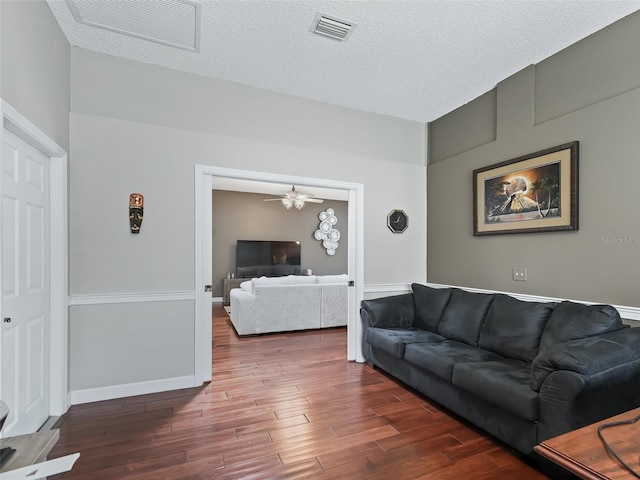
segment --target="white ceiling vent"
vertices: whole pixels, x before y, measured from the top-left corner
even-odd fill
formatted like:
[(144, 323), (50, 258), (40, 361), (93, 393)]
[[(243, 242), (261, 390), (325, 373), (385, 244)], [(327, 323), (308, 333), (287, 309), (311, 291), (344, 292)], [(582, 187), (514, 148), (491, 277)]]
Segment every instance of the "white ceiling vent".
[(79, 23), (112, 31), (158, 43), (192, 51), (199, 51), (200, 37), (200, 4), (189, 0), (137, 0), (133, 1), (117, 0), (66, 0), (75, 20)]
[(311, 32), (335, 39), (341, 41), (346, 41), (356, 26), (356, 24), (319, 13), (318, 12), (310, 30)]

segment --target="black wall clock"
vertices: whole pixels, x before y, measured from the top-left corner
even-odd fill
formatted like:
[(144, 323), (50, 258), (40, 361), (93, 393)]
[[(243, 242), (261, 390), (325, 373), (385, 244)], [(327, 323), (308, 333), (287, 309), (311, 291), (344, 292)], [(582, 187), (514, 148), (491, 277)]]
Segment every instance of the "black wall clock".
[(403, 233), (408, 227), (408, 215), (402, 210), (397, 209), (390, 212), (387, 217), (387, 225), (393, 233)]

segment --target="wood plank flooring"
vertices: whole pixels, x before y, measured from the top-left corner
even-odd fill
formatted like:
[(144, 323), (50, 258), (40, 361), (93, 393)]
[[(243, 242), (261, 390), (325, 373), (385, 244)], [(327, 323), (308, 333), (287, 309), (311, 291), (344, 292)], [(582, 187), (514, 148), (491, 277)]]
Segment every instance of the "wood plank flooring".
[(57, 423), (62, 437), (51, 453), (50, 458), (80, 451), (81, 455), (72, 471), (53, 478), (102, 480), (217, 479), (349, 479), (383, 480), (512, 479), (525, 480), (547, 478), (499, 443), (430, 401), (368, 366), (346, 361), (346, 329), (338, 329), (238, 338), (221, 306), (213, 306), (213, 382), (203, 387), (73, 406)]

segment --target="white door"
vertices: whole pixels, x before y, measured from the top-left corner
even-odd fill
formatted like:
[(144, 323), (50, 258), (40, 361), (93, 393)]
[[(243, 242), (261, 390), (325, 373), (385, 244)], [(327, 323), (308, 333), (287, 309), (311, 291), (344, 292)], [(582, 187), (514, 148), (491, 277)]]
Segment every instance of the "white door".
[(1, 201), (2, 205), (1, 238), (1, 337), (2, 345), (0, 397), (9, 407), (10, 413), (2, 432), (4, 437), (35, 432), (49, 417), (49, 337), (50, 333), (49, 292), (49, 158), (4, 128), (2, 146)]

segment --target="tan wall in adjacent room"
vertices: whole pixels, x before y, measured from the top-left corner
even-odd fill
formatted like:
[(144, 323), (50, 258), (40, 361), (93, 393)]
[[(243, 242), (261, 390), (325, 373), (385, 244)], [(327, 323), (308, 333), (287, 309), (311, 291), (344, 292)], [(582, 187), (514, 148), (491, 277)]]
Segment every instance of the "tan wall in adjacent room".
[[(262, 194), (213, 190), (213, 297), (222, 297), (222, 280), (229, 272), (235, 272), (236, 240), (260, 240), (301, 241), (301, 269), (311, 269), (314, 275), (338, 274), (347, 273), (348, 217), (348, 203), (344, 201), (326, 200), (322, 204), (308, 203), (300, 210), (286, 210), (280, 201), (264, 202), (264, 198), (275, 198)], [(313, 235), (319, 224), (318, 214), (328, 208), (333, 208), (338, 219), (335, 228), (340, 231), (341, 237), (335, 255), (329, 257), (319, 241), (315, 240)]]

